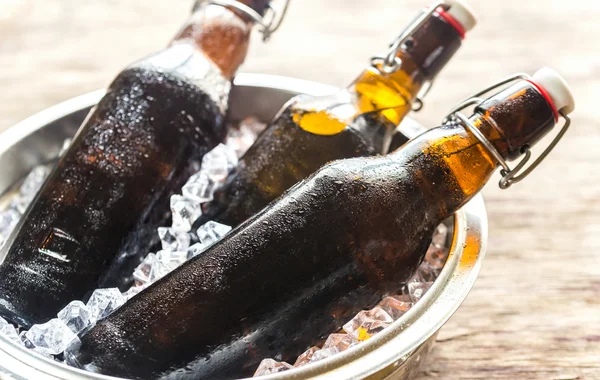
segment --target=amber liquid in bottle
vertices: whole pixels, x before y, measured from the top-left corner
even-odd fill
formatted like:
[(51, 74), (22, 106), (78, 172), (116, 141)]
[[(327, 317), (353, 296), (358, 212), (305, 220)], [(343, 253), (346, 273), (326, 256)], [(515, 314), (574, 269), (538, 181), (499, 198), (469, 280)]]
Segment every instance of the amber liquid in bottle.
[(410, 110), (413, 102), (425, 82), (434, 78), (460, 47), (462, 34), (438, 13), (434, 13), (425, 24), (414, 32), (411, 39), (398, 55), (402, 62), (400, 68), (392, 73), (383, 73), (381, 65), (367, 69), (347, 88), (331, 96), (317, 97), (299, 96), (289, 102), (241, 159), (238, 166), (228, 177), (224, 186), (217, 191), (214, 200), (206, 205), (203, 216), (196, 222), (196, 228), (211, 219), (232, 226), (236, 226), (260, 210), (296, 183), (307, 177), (328, 162), (338, 159), (361, 156), (371, 156), (387, 152), (393, 130)]
[[(124, 285), (123, 280), (156, 240), (156, 227), (164, 224), (169, 217), (169, 197), (179, 189), (197, 168), (204, 154), (222, 141), (227, 133), (224, 120), (232, 78), (247, 52), (252, 23), (224, 6), (200, 5), (167, 49), (133, 64), (120, 73), (81, 126), (69, 149), (61, 159), (0, 254), (0, 315), (23, 326), (46, 322), (72, 300), (83, 300), (94, 288)], [(248, 1), (248, 5), (261, 9), (254, 2)]]
[[(83, 337), (81, 352), (68, 360), (89, 369), (116, 376), (150, 379), (173, 373), (181, 378), (228, 379), (252, 375), (262, 358), (277, 357), (288, 362), (327, 335), (339, 329), (361, 309), (371, 307), (385, 295), (394, 293), (414, 272), (422, 260), (435, 227), (467, 202), (484, 186), (499, 164), (478, 139), (461, 125), (449, 124), (425, 132), (389, 156), (340, 160), (325, 166), (207, 250), (135, 297)], [(524, 145), (532, 145), (556, 123), (551, 105), (531, 83), (523, 80), (483, 102), (470, 119), (505, 158), (515, 158)]]

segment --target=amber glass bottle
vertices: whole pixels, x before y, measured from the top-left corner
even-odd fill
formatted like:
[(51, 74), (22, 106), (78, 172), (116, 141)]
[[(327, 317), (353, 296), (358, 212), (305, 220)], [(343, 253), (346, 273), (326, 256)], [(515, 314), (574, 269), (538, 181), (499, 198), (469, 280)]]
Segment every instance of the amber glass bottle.
[(410, 110), (420, 90), (431, 82), (458, 50), (466, 30), (471, 29), (475, 23), (475, 19), (465, 5), (459, 2), (449, 2), (433, 12), (423, 11), (428, 15), (420, 26), (414, 25), (408, 30), (409, 38), (390, 53), (397, 67), (389, 67), (384, 60), (374, 60), (374, 66), (364, 70), (351, 85), (336, 94), (322, 97), (299, 96), (289, 102), (261, 135), (240, 161), (239, 165), (228, 177), (225, 185), (216, 192), (214, 200), (205, 206), (204, 215), (196, 222), (196, 228), (210, 219), (232, 226), (236, 226), (275, 199), (294, 184), (310, 175), (327, 162), (338, 159), (360, 156), (371, 156), (387, 152), (393, 130)]
[[(68, 360), (85, 368), (116, 376), (150, 379), (172, 372), (181, 378), (226, 379), (251, 375), (263, 357), (276, 357), (289, 361), (324, 336), (335, 331), (362, 309), (370, 307), (389, 292), (395, 292), (411, 276), (422, 260), (436, 226), (472, 198), (486, 183), (498, 165), (498, 161), (474, 134), (459, 123), (450, 123), (423, 133), (390, 155), (376, 158), (352, 158), (328, 164), (306, 180), (293, 187), (277, 201), (251, 218), (209, 249), (135, 297), (83, 337), (81, 351)], [(535, 75), (533, 81), (522, 80), (482, 102), (469, 120), (505, 159), (516, 158), (525, 146), (532, 145), (554, 126), (558, 119), (557, 108), (568, 114), (574, 106), (567, 87), (557, 74), (546, 70)]]
[[(129, 274), (139, 258), (155, 240), (156, 227), (164, 224), (168, 217), (169, 197), (182, 186), (199, 164), (204, 154), (222, 141), (226, 135), (224, 120), (232, 78), (246, 56), (253, 22), (237, 11), (223, 6), (199, 2), (191, 17), (166, 49), (132, 64), (119, 74), (109, 87), (106, 94), (85, 120), (68, 151), (61, 159), (0, 254), (3, 261), (0, 267), (0, 315), (24, 326), (44, 322), (73, 300), (85, 299), (87, 293), (95, 288), (119, 285), (119, 280)], [(247, 0), (243, 3), (260, 13), (265, 11), (269, 1)]]

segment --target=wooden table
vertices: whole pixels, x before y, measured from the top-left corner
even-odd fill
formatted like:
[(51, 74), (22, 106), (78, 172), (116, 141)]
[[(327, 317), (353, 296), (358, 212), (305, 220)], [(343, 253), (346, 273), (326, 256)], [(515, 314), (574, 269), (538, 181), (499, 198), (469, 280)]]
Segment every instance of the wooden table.
[[(442, 74), (417, 120), (434, 127), (449, 108), (476, 89), (515, 71), (532, 72), (546, 64), (563, 73), (572, 86), (578, 102), (572, 129), (554, 153), (526, 181), (502, 192), (493, 180), (484, 192), (489, 214), (490, 239), (487, 257), (478, 282), (463, 306), (443, 329), (419, 379), (600, 379), (600, 183), (598, 165), (600, 158), (599, 107), (596, 103), (600, 93), (600, 2), (593, 0), (470, 0), (480, 17), (480, 25), (469, 35), (461, 52)], [(0, 0), (0, 131), (46, 107), (79, 94), (105, 86), (124, 65), (163, 46), (175, 32), (191, 6), (191, 1), (128, 0), (75, 1)], [(422, 0), (294, 0), (287, 22), (269, 44), (263, 45), (257, 37), (244, 71), (287, 75), (344, 86), (366, 65), (371, 55), (381, 52), (426, 1)]]

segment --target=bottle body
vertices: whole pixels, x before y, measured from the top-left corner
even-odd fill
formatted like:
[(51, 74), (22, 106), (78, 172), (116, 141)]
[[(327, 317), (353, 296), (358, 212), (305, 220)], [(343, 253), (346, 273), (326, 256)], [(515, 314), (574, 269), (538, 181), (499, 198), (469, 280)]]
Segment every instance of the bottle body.
[[(307, 180), (293, 187), (278, 201), (240, 226), (237, 230), (196, 258), (137, 296), (84, 337), (79, 365), (113, 375), (138, 378), (155, 378), (178, 367), (177, 374), (211, 379), (249, 376), (263, 358), (281, 355), (284, 361), (294, 358), (317, 340), (338, 329), (361, 309), (374, 305), (384, 295), (398, 290), (420, 264), (430, 242), (434, 228), (467, 199), (457, 183), (446, 178), (452, 175), (438, 155), (423, 154), (423, 147), (429, 140), (424, 138), (396, 155), (376, 158), (355, 158), (329, 164)], [(116, 347), (136, 347), (126, 353), (112, 348)], [(151, 363), (140, 363), (148, 357)], [(177, 331), (168, 327), (177, 325)], [(436, 132), (446, 134), (453, 131)]]
[(223, 140), (227, 133), (224, 122), (231, 82), (226, 72), (230, 67), (219, 61), (216, 53), (211, 56), (203, 51), (202, 44), (218, 43), (223, 27), (229, 27), (240, 32), (229, 34), (232, 55), (245, 53), (250, 28), (246, 22), (231, 23), (238, 18), (225, 7), (200, 8), (192, 18), (200, 18), (207, 28), (195, 31), (188, 25), (169, 47), (132, 65), (120, 73), (110, 86), (106, 94), (84, 121), (67, 152), (63, 156), (0, 253), (3, 260), (0, 270), (0, 315), (25, 327), (48, 320), (72, 300), (83, 300), (97, 287), (127, 286), (127, 277), (157, 239), (155, 228), (166, 223), (169, 217), (169, 197), (178, 190), (199, 166), (203, 155)]

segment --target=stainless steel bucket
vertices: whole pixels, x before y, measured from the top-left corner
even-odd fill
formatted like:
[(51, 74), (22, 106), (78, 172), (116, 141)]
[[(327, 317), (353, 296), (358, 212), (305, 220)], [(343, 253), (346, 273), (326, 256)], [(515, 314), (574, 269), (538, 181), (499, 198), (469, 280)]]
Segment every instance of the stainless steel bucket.
[[(391, 326), (367, 341), (344, 352), (314, 364), (261, 378), (266, 380), (301, 379), (332, 379), (339, 380), (362, 379), (408, 379), (415, 375), (434, 342), (437, 332), (458, 308), (474, 284), (485, 252), (487, 240), (487, 217), (482, 197), (478, 196), (453, 216), (453, 233), (449, 257), (443, 271), (427, 294), (407, 313)], [(52, 160), (57, 156), (65, 138), (72, 137), (89, 110), (102, 97), (102, 90), (77, 97), (34, 115), (0, 135), (0, 195), (4, 194), (36, 165)], [(301, 93), (320, 95), (332, 93), (335, 88), (317, 83), (283, 77), (253, 74), (241, 74), (235, 79), (236, 86), (232, 95), (232, 119), (238, 119), (252, 114), (264, 120), (269, 120), (291, 96)], [(0, 379), (24, 379), (31, 380), (54, 379), (115, 379), (78, 370), (50, 360), (0, 337)], [(409, 119), (405, 124), (409, 131), (416, 123)]]

